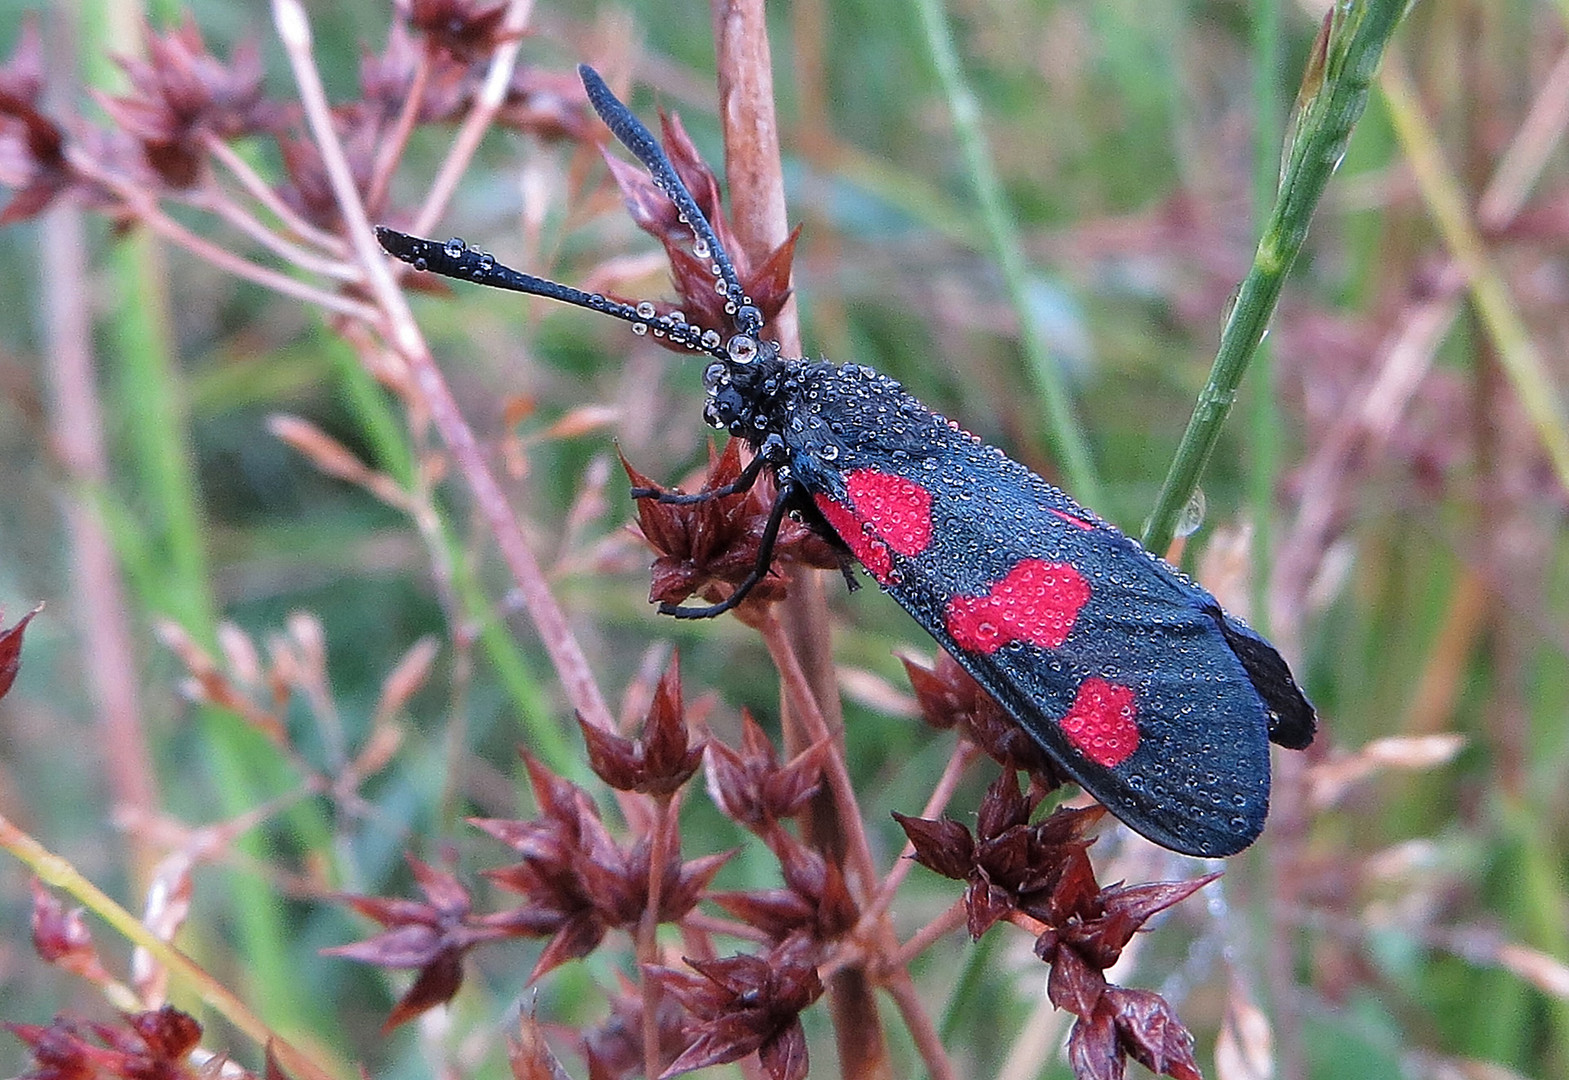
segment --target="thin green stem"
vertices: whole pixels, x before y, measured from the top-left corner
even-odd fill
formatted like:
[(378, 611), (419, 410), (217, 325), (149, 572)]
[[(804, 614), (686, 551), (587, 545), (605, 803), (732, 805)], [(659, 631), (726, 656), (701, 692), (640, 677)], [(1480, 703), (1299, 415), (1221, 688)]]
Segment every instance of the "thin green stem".
[[(1267, 633), (1270, 615), (1267, 605), (1273, 509), (1281, 452), (1281, 419), (1274, 392), (1274, 354), (1267, 341), (1260, 344), (1254, 364), (1257, 371), (1251, 400), (1249, 498), (1254, 529), (1253, 560), (1254, 565), (1251, 620)], [(1253, 0), (1254, 91), (1253, 95), (1255, 176), (1252, 202), (1254, 222), (1262, 221), (1269, 209), (1278, 175), (1277, 149), (1283, 138), (1278, 90), (1282, 51), (1281, 5), (1278, 0)]]
[(1079, 499), (1091, 505), (1101, 505), (1099, 482), (1087, 440), (1076, 415), (1062, 365), (1051, 356), (1037, 326), (1028, 297), (1028, 268), (1024, 259), (1017, 226), (1004, 200), (1002, 189), (980, 122), (981, 112), (975, 96), (966, 81), (940, 0), (914, 0), (930, 57), (949, 104), (960, 149), (975, 190), (984, 229), (1001, 270), (1019, 325), (1022, 346), (1048, 421), (1048, 430), (1068, 485)]
[(109, 261), (122, 299), (111, 316), (111, 330), (120, 367), (118, 374), (119, 403), (124, 417), (135, 419), (124, 426), (146, 508), (153, 555), (159, 565), (148, 575), (156, 610), (175, 619), (205, 645), (211, 646), (216, 625), (204, 539), (205, 531), (180, 384), (173, 362), (173, 340), (168, 318), (165, 254), (157, 240), (140, 233), (118, 242)]
[(269, 1048), (287, 1072), (304, 1080), (333, 1080), (315, 1059), (290, 1044), (279, 1032), (271, 1028), (245, 1004), (242, 999), (171, 944), (160, 937), (78, 871), (69, 861), (54, 853), (0, 815), (0, 850), (5, 850), (29, 868), (44, 885), (63, 890), (187, 986), (203, 1002), (261, 1046)]
[[(530, 667), (504, 621), (438, 505), (437, 536), (432, 558), (443, 558), (451, 577), (452, 591), (460, 610), (455, 614), (476, 629), (480, 650), (488, 660), (527, 733), (529, 749), (557, 773), (583, 782), (587, 771), (581, 754), (561, 727), (549, 695)], [(414, 455), (408, 443), (407, 429), (384, 393), (350, 349), (342, 347), (341, 340), (325, 334), (321, 345), (332, 359), (339, 384), (379, 465), (406, 489), (413, 481)]]
[(1151, 551), (1165, 551), (1173, 539), (1176, 521), (1191, 497), (1214, 448), (1241, 381), (1267, 329), (1286, 276), (1301, 249), (1315, 207), (1345, 152), (1352, 130), (1365, 109), (1370, 87), (1390, 37), (1406, 8), (1405, 0), (1353, 0), (1334, 9), (1311, 57), (1276, 198), (1249, 271), (1240, 288), (1222, 334), (1217, 355), (1144, 531), (1143, 542)]

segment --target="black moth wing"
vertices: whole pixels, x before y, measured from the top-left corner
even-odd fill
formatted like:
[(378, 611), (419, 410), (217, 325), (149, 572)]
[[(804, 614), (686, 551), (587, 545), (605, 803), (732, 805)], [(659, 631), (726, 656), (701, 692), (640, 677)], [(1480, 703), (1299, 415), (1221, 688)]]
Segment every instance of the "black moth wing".
[[(822, 515), (884, 588), (1032, 735), (1064, 770), (1129, 826), (1161, 845), (1190, 855), (1223, 856), (1238, 852), (1258, 836), (1267, 815), (1270, 782), (1269, 733), (1286, 710), (1290, 735), (1303, 744), (1312, 737), (1312, 712), (1272, 647), (1225, 614), (1210, 594), (1024, 467), (960, 429), (868, 367), (797, 364), (770, 407), (790, 456), (784, 478), (812, 496)], [(976, 647), (978, 631), (997, 621), (975, 615), (977, 601), (1021, 616), (1049, 645), (1017, 639), (990, 649)], [(1071, 715), (1122, 724), (1122, 739), (1099, 745), (1094, 721), (1071, 738), (1063, 723)], [(1278, 666), (1285, 684), (1259, 686), (1232, 641), (1252, 650), (1253, 667)], [(914, 484), (929, 500), (928, 521), (908, 498)]]

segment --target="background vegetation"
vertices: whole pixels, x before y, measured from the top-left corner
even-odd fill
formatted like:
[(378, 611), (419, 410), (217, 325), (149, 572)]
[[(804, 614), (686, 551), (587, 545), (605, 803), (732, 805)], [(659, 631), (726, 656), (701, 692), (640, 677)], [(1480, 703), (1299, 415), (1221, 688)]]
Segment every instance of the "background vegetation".
[[(1264, 840), (1144, 939), (1123, 981), (1161, 990), (1196, 1031), (1201, 1063), (1238, 1078), (1256, 1051), (1284, 1077), (1562, 1075), (1569, 1071), (1569, 682), (1562, 404), (1566, 354), (1569, 9), (1523, 0), (1427, 0), (1406, 20), (1203, 483), (1208, 516), (1184, 556), (1211, 588), (1275, 637), (1321, 709), (1324, 733), (1309, 754), (1280, 760), (1276, 808)], [(501, 1075), (505, 1008), (524, 994), (533, 945), (485, 956), (444, 1018), (378, 1035), (402, 981), (317, 951), (365, 937), (365, 926), (321, 890), (406, 894), (405, 850), (468, 870), (493, 858), (464, 815), (511, 816), (530, 802), (513, 750), (521, 742), (572, 778), (587, 776), (570, 707), (450, 464), (427, 432), (413, 434), (321, 313), (93, 216), (62, 209), (0, 233), (0, 595), (9, 623), (42, 598), (19, 684), (0, 708), (0, 809), (136, 911), (150, 879), (192, 890), (183, 945), (281, 1031), (382, 1076)], [(1249, 259), (1319, 12), (1269, 3), (959, 1), (947, 13), (1028, 262), (1029, 316), (1068, 379), (1104, 515), (1136, 534), (1150, 510)], [(795, 283), (808, 351), (872, 365), (1049, 477), (1062, 477), (1042, 406), (913, 6), (807, 0), (769, 12), (791, 219), (802, 224)], [(590, 315), (473, 291), (418, 302), (417, 316), (607, 694), (643, 685), (678, 645), (689, 697), (718, 692), (709, 724), (732, 742), (742, 706), (772, 720), (779, 691), (766, 648), (738, 621), (683, 625), (654, 614), (611, 439), (646, 474), (673, 481), (705, 460), (697, 369)], [(602, 272), (622, 293), (665, 294), (662, 263), (628, 221), (595, 156), (578, 146), (498, 130), (485, 141), (439, 226), (574, 284)], [(889, 811), (919, 814), (953, 747), (918, 721), (897, 654), (930, 655), (932, 643), (874, 589), (849, 597), (829, 579), (848, 756), (877, 858), (890, 864), (904, 841)], [(675, 108), (709, 161), (721, 161), (708, 8), (690, 3), (557, 4), (537, 2), (521, 62), (564, 75), (582, 58), (634, 78), (634, 109)], [(1067, 1076), (1029, 939), (992, 934), (978, 947), (946, 938), (913, 971), (968, 1075)], [(354, 828), (333, 827), (301, 792), (300, 766), (226, 710), (188, 702), (192, 647), (243, 657), (240, 633), (304, 671), (283, 714), (300, 757), (331, 772), (368, 739), (397, 664), (426, 637), (436, 650), (428, 682), (398, 705), (396, 750), (363, 786)], [(122, 94), (125, 76), (106, 57), (140, 50), (132, 6), (106, 1), (47, 12), (52, 101), (97, 113), (86, 87)], [(26, 947), (27, 871), (0, 862), (0, 1019), (44, 1023), (59, 1008), (100, 1015), (104, 1005)], [(329, 97), (354, 97), (362, 50), (381, 51), (393, 13), (379, 3), (330, 3), (310, 12)], [(197, 1), (190, 9), (215, 55), (258, 41), (271, 92), (294, 95), (265, 7)], [(1093, 849), (1103, 881), (1193, 877), (1203, 868), (1110, 830)], [(324, 469), (313, 431), (431, 497), (421, 518)], [(561, 968), (538, 998), (542, 1020), (586, 1024), (613, 962)], [(73, 412), (60, 335), (77, 304), (90, 312), (99, 415)], [(419, 132), (392, 189), (414, 199), (443, 157), (451, 129)], [(896, 913), (912, 929), (950, 904), (952, 884), (915, 870)], [(694, 797), (683, 828), (713, 851), (735, 844), (735, 828)], [(725, 870), (727, 888), (767, 885), (775, 866), (743, 857)], [(949, 811), (971, 813), (992, 774), (969, 773)], [(109, 449), (102, 476), (83, 466), (83, 424)], [(834, 1068), (822, 1021), (807, 1014), (820, 1075)], [(0, 39), (14, 44), (26, 6), (4, 3)], [(311, 424), (289, 444), (276, 415)], [(915, 1059), (889, 1023), (902, 1073)]]

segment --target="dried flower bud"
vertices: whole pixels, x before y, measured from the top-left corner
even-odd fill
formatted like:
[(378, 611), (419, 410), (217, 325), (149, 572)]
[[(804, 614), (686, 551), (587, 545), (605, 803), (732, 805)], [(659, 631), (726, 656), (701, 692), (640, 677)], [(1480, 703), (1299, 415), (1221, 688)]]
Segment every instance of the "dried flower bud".
[(1193, 1037), (1162, 998), (1151, 992), (1112, 986), (1105, 989), (1092, 1012), (1077, 1019), (1068, 1039), (1068, 1057), (1076, 1078), (1121, 1077), (1125, 1074), (1124, 1058), (1129, 1055), (1153, 1072), (1183, 1080), (1203, 1080), (1193, 1055)]
[(666, 1077), (737, 1060), (755, 1051), (770, 1080), (801, 1080), (807, 1072), (807, 1046), (798, 1014), (820, 996), (823, 988), (816, 971), (817, 950), (806, 937), (797, 935), (778, 945), (764, 956), (739, 955), (715, 960), (686, 959), (695, 973), (660, 967), (647, 969), (665, 991), (677, 999), (692, 1017), (685, 1030), (692, 1041), (666, 1072)]
[[(517, 925), (535, 933), (552, 935), (529, 978), (537, 979), (560, 963), (591, 953), (609, 929), (639, 924), (648, 905), (653, 839), (644, 835), (628, 850), (617, 844), (606, 829), (591, 798), (577, 786), (558, 777), (525, 754), (542, 817), (531, 821), (476, 819), (473, 823), (518, 851), (524, 860), (511, 866), (485, 871), (485, 875), (502, 887), (525, 896), (529, 901), (514, 912)], [(681, 863), (678, 834), (673, 832), (662, 874), (658, 920), (675, 922), (686, 915), (732, 852)]]
[(1105, 813), (1099, 806), (1084, 810), (1060, 809), (1040, 824), (1027, 824), (1034, 803), (1020, 794), (1014, 772), (1002, 773), (989, 789), (978, 820), (978, 833), (974, 838), (964, 826), (950, 820), (932, 821), (895, 815), (915, 849), (916, 860), (936, 872), (967, 883), (965, 896), (969, 931), (975, 939), (1014, 909), (1048, 922), (1084, 911), (1098, 891), (1087, 855), (1086, 831)]
[(1063, 779), (1055, 766), (1031, 736), (1012, 719), (948, 653), (941, 652), (930, 669), (905, 657), (903, 662), (923, 715), (927, 722), (943, 731), (957, 726), (964, 737), (1006, 768), (1023, 770), (1029, 773), (1043, 793), (1061, 785)]
[(550, 71), (521, 64), (515, 68), (496, 118), (497, 126), (532, 134), (548, 140), (563, 139), (587, 142), (593, 129), (589, 108), (581, 80), (574, 73)]
[[(16, 625), (0, 631), (0, 698), (4, 697), (10, 690), (20, 669), (22, 641), (28, 624), (44, 608), (41, 603), (20, 620)], [(3, 610), (0, 610), (0, 618), (3, 618)]]
[(775, 827), (764, 835), (779, 861), (786, 888), (778, 890), (764, 890), (713, 895), (710, 899), (739, 919), (767, 933), (772, 940), (781, 941), (793, 935), (804, 934), (812, 940), (822, 942), (832, 941), (849, 932), (857, 923), (860, 911), (849, 891), (839, 866), (805, 845), (782, 829)]
[(120, 62), (135, 92), (121, 97), (101, 96), (98, 101), (118, 127), (138, 140), (147, 163), (163, 182), (174, 188), (188, 188), (199, 180), (206, 154), (204, 138), (231, 139), (242, 135), (275, 130), (283, 120), (283, 111), (263, 97), (263, 67), (254, 42), (241, 42), (227, 66), (210, 53), (194, 20), (188, 15), (180, 28), (166, 35), (146, 33), (147, 59), (123, 58)]
[(469, 893), (454, 876), (433, 867), (410, 855), (405, 857), (426, 900), (420, 901), (364, 896), (348, 896), (343, 898), (351, 907), (386, 927), (385, 931), (362, 942), (324, 949), (323, 953), (389, 968), (419, 968), (419, 974), (385, 1020), (383, 1031), (391, 1029), (433, 1007), (449, 1001), (462, 984), (462, 955), (482, 942), (543, 930), (519, 924), (518, 919), (472, 916)]
[(597, 775), (615, 789), (668, 797), (686, 783), (703, 761), (703, 744), (691, 745), (682, 702), (678, 657), (673, 659), (657, 686), (639, 740), (627, 739), (590, 723), (580, 715), (578, 719), (583, 732), (591, 766)]
[(0, 184), (17, 190), (15, 195), (0, 216), (0, 226), (25, 220), (41, 212), (72, 185), (75, 179), (64, 156), (65, 131), (36, 108), (42, 95), (44, 79), (44, 57), (37, 17), (25, 17), (14, 50), (0, 70)]
[(31, 926), (34, 949), (43, 960), (75, 975), (96, 983), (107, 982), (110, 977), (102, 965), (80, 908), (69, 910), (37, 879), (31, 883), (33, 898)]
[(687, 1046), (688, 1040), (683, 1032), (684, 1013), (676, 999), (666, 994), (650, 995), (622, 979), (620, 990), (610, 1000), (610, 1015), (604, 1022), (583, 1034), (582, 1053), (588, 1065), (590, 1080), (616, 1080), (641, 1075), (644, 1066), (643, 1013), (648, 997), (656, 997), (655, 1022), (658, 1033), (659, 1061), (663, 1065), (673, 1062)]
[(502, 2), (488, 4), (475, 0), (397, 0), (398, 12), (409, 26), (424, 37), (427, 46), (432, 52), (446, 55), (459, 62), (470, 63), (487, 61), (497, 46), (520, 35), (515, 31), (508, 31), (505, 26), (508, 3)]
[(35, 1066), (24, 1075), (41, 1080), (143, 1080), (197, 1080), (200, 1072), (187, 1061), (192, 1050), (199, 1044), (202, 1030), (196, 1019), (170, 1006), (154, 1011), (123, 1016), (123, 1027), (94, 1023), (86, 1032), (74, 1021), (58, 1016), (48, 1026), (9, 1023), (4, 1026), (30, 1048)]
[(742, 710), (742, 747), (738, 752), (713, 739), (707, 743), (706, 773), (708, 789), (714, 801), (727, 816), (755, 832), (766, 835), (778, 820), (790, 818), (801, 812), (820, 789), (823, 761), (828, 749), (828, 743), (820, 743), (805, 750), (784, 767), (780, 766), (774, 745), (748, 711)]
[[(694, 255), (692, 228), (681, 221), (674, 204), (644, 171), (607, 153), (606, 162), (637, 225), (664, 245), (679, 299), (677, 305), (655, 305), (661, 315), (679, 308), (693, 324), (727, 333), (734, 331), (734, 316), (725, 310), (726, 299), (713, 288), (712, 258)], [(671, 163), (710, 223), (721, 246), (729, 253), (744, 291), (768, 322), (778, 315), (791, 294), (790, 280), (797, 229), (755, 268), (748, 259), (720, 205), (718, 182), (676, 116), (661, 115), (663, 143)]]

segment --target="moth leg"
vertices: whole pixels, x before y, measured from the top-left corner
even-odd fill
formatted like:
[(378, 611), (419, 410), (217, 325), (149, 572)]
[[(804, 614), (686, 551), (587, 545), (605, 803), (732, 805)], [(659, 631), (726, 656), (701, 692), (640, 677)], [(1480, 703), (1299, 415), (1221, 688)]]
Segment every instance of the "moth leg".
[(732, 609), (744, 600), (750, 591), (764, 579), (770, 571), (776, 541), (792, 491), (788, 487), (777, 494), (759, 543), (757, 561), (750, 573), (736, 585), (731, 594), (720, 602), (705, 607), (684, 607), (668, 603), (661, 603), (658, 609), (661, 614), (687, 619), (712, 618)]
[(754, 456), (734, 481), (716, 488), (691, 494), (669, 493), (652, 488), (636, 487), (631, 489), (630, 494), (635, 499), (652, 498), (663, 504), (684, 505), (703, 502), (744, 492), (751, 488), (762, 471), (769, 463), (765, 456), (760, 453)]

